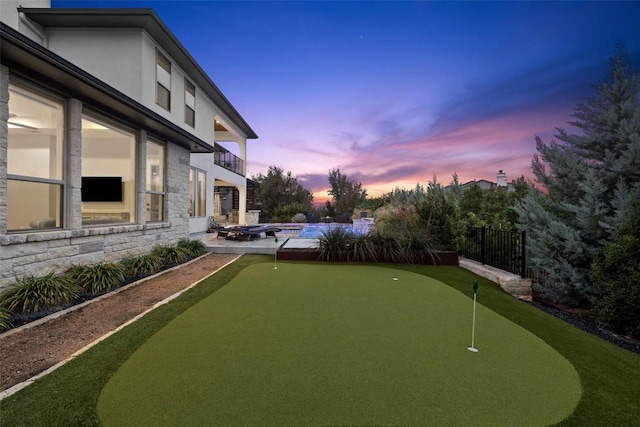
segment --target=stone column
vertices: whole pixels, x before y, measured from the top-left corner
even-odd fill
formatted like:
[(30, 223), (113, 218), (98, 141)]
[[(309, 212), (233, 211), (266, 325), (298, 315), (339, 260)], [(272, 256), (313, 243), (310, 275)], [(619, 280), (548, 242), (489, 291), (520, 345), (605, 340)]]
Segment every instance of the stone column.
[(9, 98), (9, 94), (8, 90), (9, 84), (9, 70), (6, 66), (0, 65), (0, 234), (5, 235), (7, 232), (7, 159), (8, 137), (8, 130), (7, 123), (9, 116), (8, 104)]
[(82, 208), (81, 195), (82, 159), (82, 112), (83, 106), (82, 102), (77, 99), (68, 99), (66, 105), (66, 134), (67, 138), (66, 145), (66, 149), (67, 153), (66, 158), (67, 163), (66, 172), (66, 207), (65, 211), (66, 217), (63, 221), (63, 227), (73, 230), (77, 230), (82, 229), (82, 219), (81, 212)]
[(237, 185), (236, 187), (239, 192), (239, 211), (238, 224), (243, 225), (247, 224), (246, 213), (246, 202), (247, 196), (246, 183), (246, 179), (244, 186)]
[(166, 147), (166, 210), (167, 216), (165, 221), (171, 223), (172, 232), (176, 232), (177, 238), (188, 237), (189, 233), (189, 215), (188, 211), (189, 203), (189, 183), (190, 151), (170, 142)]
[(146, 180), (147, 138), (147, 132), (144, 130), (138, 130), (136, 134), (136, 198), (137, 202), (136, 207), (136, 223), (143, 224), (146, 222), (146, 213), (147, 209), (146, 200)]

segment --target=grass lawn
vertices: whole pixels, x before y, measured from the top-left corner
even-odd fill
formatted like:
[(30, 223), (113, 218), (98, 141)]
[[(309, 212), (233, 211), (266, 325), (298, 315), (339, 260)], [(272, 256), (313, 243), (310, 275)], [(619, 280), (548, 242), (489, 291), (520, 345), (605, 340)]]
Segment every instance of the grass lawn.
[[(274, 272), (268, 256), (245, 256), (166, 306), (161, 307), (26, 389), (0, 403), (1, 425), (101, 425), (120, 425), (122, 415), (132, 426), (144, 423), (135, 417), (147, 410), (140, 405), (153, 401), (159, 409), (142, 417), (192, 416), (194, 410), (219, 417), (218, 426), (242, 417), (257, 426), (279, 420), (300, 425), (341, 424), (423, 424), (431, 419), (440, 424), (515, 425), (524, 414), (533, 426), (561, 421), (562, 425), (632, 425), (640, 419), (640, 356), (604, 342), (506, 295), (498, 286), (460, 268), (417, 266), (362, 267), (282, 262)], [(470, 338), (471, 283), (476, 278), (480, 283), (476, 345), (481, 351), (476, 354), (466, 351)], [(580, 401), (571, 414), (580, 393), (576, 371), (582, 386)], [(335, 279), (325, 269), (340, 271)], [(125, 406), (126, 395), (137, 404)], [(152, 425), (172, 420), (159, 417)], [(216, 420), (201, 418), (211, 426)], [(429, 276), (449, 285), (443, 286)]]

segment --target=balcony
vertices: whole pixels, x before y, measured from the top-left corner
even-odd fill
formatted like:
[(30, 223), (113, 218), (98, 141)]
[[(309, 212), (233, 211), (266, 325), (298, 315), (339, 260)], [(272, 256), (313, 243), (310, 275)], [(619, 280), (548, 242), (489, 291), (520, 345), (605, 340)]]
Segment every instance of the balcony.
[(215, 164), (240, 175), (244, 177), (244, 160), (230, 152), (223, 147), (216, 143), (214, 146), (215, 150), (214, 155), (214, 162)]

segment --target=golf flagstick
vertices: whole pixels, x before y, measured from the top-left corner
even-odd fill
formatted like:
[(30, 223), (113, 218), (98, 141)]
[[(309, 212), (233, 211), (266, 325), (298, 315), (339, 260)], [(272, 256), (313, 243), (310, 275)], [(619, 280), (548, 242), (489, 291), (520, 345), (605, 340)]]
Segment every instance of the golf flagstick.
[(276, 245), (274, 256), (274, 270), (277, 270), (277, 250), (278, 246), (277, 245), (278, 241), (277, 237), (275, 237), (275, 241)]
[(469, 351), (474, 352), (478, 352), (478, 349), (474, 347), (475, 329), (476, 308), (477, 300), (477, 294), (478, 284), (477, 280), (474, 280), (473, 285), (474, 294), (473, 311), (472, 332), (472, 337), (471, 346), (467, 348)]

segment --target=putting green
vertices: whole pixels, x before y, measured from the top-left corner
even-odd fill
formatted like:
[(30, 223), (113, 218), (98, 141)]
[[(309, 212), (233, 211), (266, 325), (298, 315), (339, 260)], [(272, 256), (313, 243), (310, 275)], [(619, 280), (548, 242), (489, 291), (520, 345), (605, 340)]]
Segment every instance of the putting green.
[(478, 295), (475, 343), (479, 353), (467, 351), (471, 340), (472, 300), (439, 281), (409, 272), (376, 266), (281, 263), (276, 271), (271, 264), (256, 264), (245, 269), (231, 283), (176, 318), (137, 350), (110, 379), (98, 399), (98, 415), (104, 426), (232, 425), (488, 425), (542, 426), (556, 423), (572, 413), (581, 396), (580, 377), (569, 362), (536, 336), (482, 306), (482, 288)]

